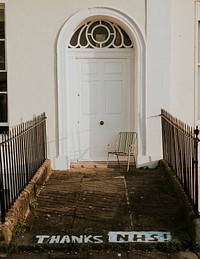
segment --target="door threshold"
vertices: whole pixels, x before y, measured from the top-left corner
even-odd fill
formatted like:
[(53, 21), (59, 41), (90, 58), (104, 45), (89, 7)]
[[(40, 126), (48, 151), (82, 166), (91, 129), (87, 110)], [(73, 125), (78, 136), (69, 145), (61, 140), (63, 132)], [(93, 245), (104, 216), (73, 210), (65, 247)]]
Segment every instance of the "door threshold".
[(70, 168), (107, 168), (107, 162), (103, 161), (104, 162), (85, 162), (79, 161), (81, 162), (71, 162), (70, 164)]
[[(107, 163), (106, 161), (98, 162), (100, 161), (95, 162), (85, 161), (87, 162), (81, 161), (77, 162), (71, 162), (70, 164), (70, 168), (87, 168), (85, 169), (90, 168), (107, 168)], [(119, 168), (119, 166), (118, 162), (113, 161), (109, 161), (109, 165), (108, 168)], [(127, 166), (127, 162), (125, 161), (120, 161), (120, 165), (123, 167), (126, 167)], [(130, 162), (130, 167), (135, 166), (135, 163)]]

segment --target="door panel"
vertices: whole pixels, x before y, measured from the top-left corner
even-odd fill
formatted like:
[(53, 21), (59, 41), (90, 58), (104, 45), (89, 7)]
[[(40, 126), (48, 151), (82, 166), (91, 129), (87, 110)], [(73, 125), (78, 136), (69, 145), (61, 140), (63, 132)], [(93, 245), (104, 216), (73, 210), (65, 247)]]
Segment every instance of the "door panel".
[[(106, 113), (107, 115), (116, 114), (122, 114), (123, 112), (123, 81), (121, 80), (114, 80), (112, 81), (105, 81), (105, 91), (106, 109)], [(114, 92), (114, 97), (113, 95)]]
[(81, 82), (81, 109), (82, 115), (97, 115), (99, 112), (98, 102), (99, 100), (98, 92), (99, 86), (99, 82), (91, 81), (88, 80), (87, 82)]
[(105, 161), (107, 156), (107, 144), (113, 144), (116, 140), (117, 136), (120, 131), (126, 131), (130, 130), (130, 83), (128, 69), (129, 62), (128, 59), (77, 59), (76, 65), (77, 76), (74, 85), (74, 111), (71, 140), (70, 145), (70, 155), (72, 161)]

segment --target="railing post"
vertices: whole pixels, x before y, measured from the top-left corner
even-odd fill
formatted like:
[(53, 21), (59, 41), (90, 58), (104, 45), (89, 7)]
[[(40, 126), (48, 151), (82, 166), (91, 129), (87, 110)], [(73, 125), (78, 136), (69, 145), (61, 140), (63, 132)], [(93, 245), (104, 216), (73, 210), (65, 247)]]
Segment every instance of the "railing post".
[(1, 213), (1, 222), (4, 223), (5, 221), (5, 216), (6, 212), (4, 211), (6, 211), (5, 206), (5, 198), (4, 194), (3, 181), (3, 175), (2, 160), (2, 154), (1, 149), (2, 151), (2, 146), (0, 146), (0, 197)]
[(199, 136), (199, 130), (197, 125), (195, 131), (194, 129), (195, 139), (194, 145), (195, 149), (195, 169), (194, 167), (195, 171), (195, 196), (196, 200), (195, 213), (198, 214), (198, 147), (199, 139), (198, 134)]
[(0, 197), (1, 211), (1, 222), (4, 223), (5, 221), (6, 210), (5, 207), (5, 199), (3, 186), (2, 179), (0, 181), (1, 185), (0, 183)]

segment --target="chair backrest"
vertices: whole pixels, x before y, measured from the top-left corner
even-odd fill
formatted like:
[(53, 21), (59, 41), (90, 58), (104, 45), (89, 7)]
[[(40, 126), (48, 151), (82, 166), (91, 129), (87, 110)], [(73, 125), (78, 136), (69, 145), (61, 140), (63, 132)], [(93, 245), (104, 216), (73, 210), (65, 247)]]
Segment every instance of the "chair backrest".
[(121, 152), (126, 153), (128, 154), (130, 150), (130, 146), (132, 146), (131, 153), (135, 153), (136, 152), (137, 138), (137, 133), (135, 132), (120, 132), (119, 134), (116, 150), (117, 152)]

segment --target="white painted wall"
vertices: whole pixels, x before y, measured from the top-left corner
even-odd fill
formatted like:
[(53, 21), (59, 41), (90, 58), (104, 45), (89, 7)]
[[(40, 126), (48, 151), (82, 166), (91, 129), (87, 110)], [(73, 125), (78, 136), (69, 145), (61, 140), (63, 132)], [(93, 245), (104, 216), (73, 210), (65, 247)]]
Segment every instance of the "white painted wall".
[(170, 110), (174, 115), (190, 125), (194, 126), (195, 121), (194, 110), (195, 97), (194, 95), (195, 91), (194, 80), (194, 61), (195, 27), (195, 1), (181, 0), (172, 1), (171, 30), (171, 82), (170, 105)]
[(195, 125), (195, 87), (194, 83), (195, 67), (194, 57), (195, 47), (195, 1), (181, 0), (148, 0), (147, 17), (147, 155), (153, 160), (160, 156), (162, 150), (161, 145), (160, 126), (160, 122), (159, 118), (154, 116), (160, 113), (161, 107), (167, 110), (174, 116), (193, 126)]
[(146, 153), (141, 160), (141, 164), (160, 159), (162, 154), (160, 128), (160, 109), (164, 108), (188, 123), (194, 124), (194, 43), (195, 39), (194, 16), (194, 1), (182, 0), (104, 0), (78, 0), (74, 1), (66, 0), (9, 0), (6, 4), (6, 27), (8, 71), (9, 119), (10, 126), (18, 124), (21, 120), (25, 121), (33, 116), (45, 111), (48, 118), (48, 124), (49, 158), (57, 156), (58, 150), (57, 143), (58, 139), (57, 106), (57, 83), (56, 48), (59, 32), (66, 21), (74, 14), (80, 10), (98, 6), (116, 9), (130, 17), (138, 26), (143, 34), (146, 44), (146, 90), (145, 99), (146, 105), (145, 109), (147, 126), (146, 131), (147, 138)]
[(47, 113), (48, 125), (49, 157), (54, 157), (58, 152), (56, 143), (58, 134), (57, 123), (57, 95), (56, 50), (57, 38), (62, 27), (68, 18), (81, 9), (87, 9), (96, 6), (103, 6), (118, 9), (134, 19), (143, 32), (145, 29), (145, 0), (127, 0), (123, 3), (119, 0), (111, 1), (103, 0), (99, 1), (95, 0), (75, 0), (77, 1), (61, 0), (57, 1), (53, 0), (17, 0), (9, 0), (6, 6), (6, 18), (7, 44), (8, 76), (9, 108), (9, 122), (11, 126), (18, 124), (21, 120), (25, 121), (30, 118), (35, 114), (39, 114), (44, 111)]
[(147, 3), (147, 71), (146, 88), (147, 94), (146, 98), (147, 104), (146, 108), (147, 130), (147, 162), (157, 161), (161, 158), (162, 152), (161, 140), (160, 115), (161, 108), (169, 109), (170, 99), (170, 66), (171, 62), (170, 49), (171, 17), (171, 0), (148, 0)]

